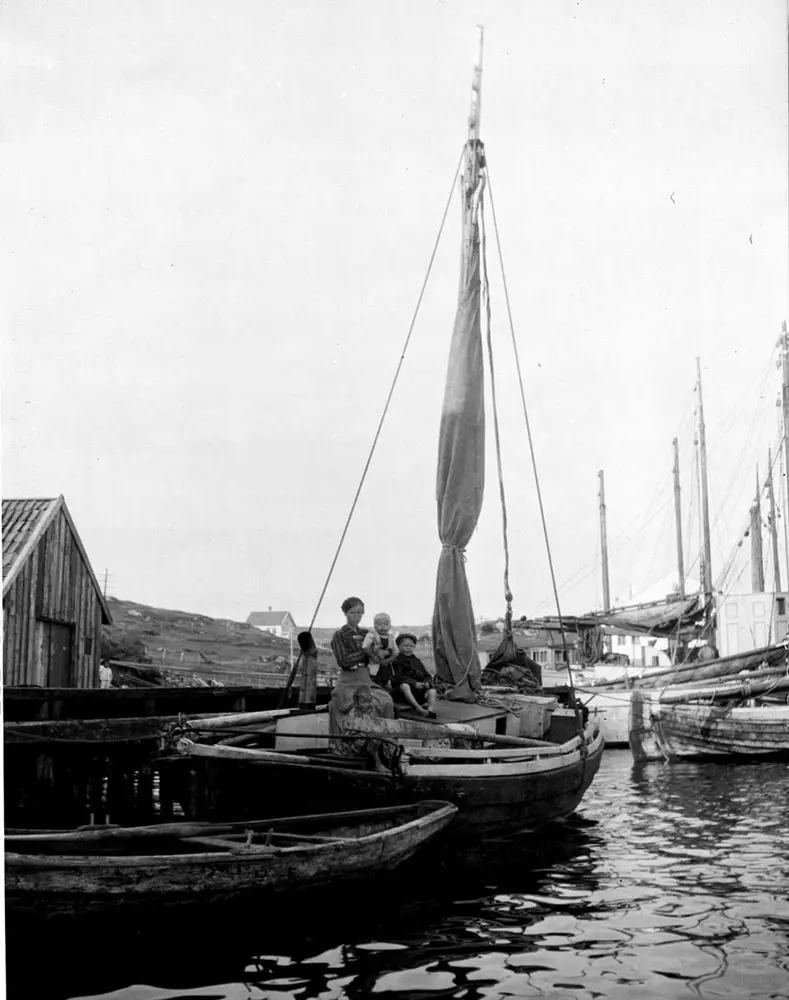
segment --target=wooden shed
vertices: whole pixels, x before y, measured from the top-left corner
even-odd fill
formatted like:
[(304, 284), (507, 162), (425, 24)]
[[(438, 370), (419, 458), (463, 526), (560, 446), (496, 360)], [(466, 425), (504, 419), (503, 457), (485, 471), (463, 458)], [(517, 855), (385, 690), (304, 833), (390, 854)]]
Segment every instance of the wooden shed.
[(3, 679), (5, 685), (37, 685), (45, 687), (98, 687), (101, 646), (101, 625), (111, 623), (111, 615), (63, 497), (53, 499), (3, 499), (2, 505), (3, 609), (4, 620)]

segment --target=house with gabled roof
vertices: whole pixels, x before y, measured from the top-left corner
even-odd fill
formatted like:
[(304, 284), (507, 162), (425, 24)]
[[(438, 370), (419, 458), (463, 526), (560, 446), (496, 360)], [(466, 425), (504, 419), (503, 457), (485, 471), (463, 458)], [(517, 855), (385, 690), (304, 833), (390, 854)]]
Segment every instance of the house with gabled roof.
[(3, 681), (5, 685), (34, 685), (48, 687), (99, 687), (102, 624), (111, 624), (111, 614), (62, 494), (56, 498), (2, 499), (3, 634)]
[(268, 632), (275, 635), (287, 637), (294, 635), (298, 629), (290, 611), (273, 611), (270, 606), (268, 611), (250, 613), (246, 622), (259, 630)]

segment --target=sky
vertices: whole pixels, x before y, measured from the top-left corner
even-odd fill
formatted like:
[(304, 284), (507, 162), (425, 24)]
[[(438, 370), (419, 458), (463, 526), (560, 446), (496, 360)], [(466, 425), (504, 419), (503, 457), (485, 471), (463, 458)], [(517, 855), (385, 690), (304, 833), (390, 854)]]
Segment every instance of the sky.
[[(723, 572), (742, 537), (757, 478), (778, 443), (776, 342), (787, 314), (787, 32), (784, 0), (536, 0), (371, 2), (367, 0), (79, 1), (4, 4), (0, 31), (3, 249), (2, 496), (64, 496), (101, 582), (119, 599), (242, 620), (253, 610), (288, 609), (302, 626), (315, 615), (428, 271), (427, 285), (370, 468), (317, 615), (317, 626), (341, 624), (340, 602), (352, 593), (401, 624), (430, 621), (438, 556), (435, 496), (437, 435), (458, 281), (460, 210), (454, 175), (465, 137), (478, 24), (485, 27), (481, 130), (491, 177), (486, 209), (491, 315), (516, 616), (556, 613), (498, 257), (503, 261), (561, 612), (578, 615), (602, 604), (598, 472), (604, 470), (612, 599), (624, 603), (675, 571), (671, 439), (679, 438), (686, 562), (698, 580), (698, 505), (693, 465), (696, 357), (701, 363), (713, 526), (713, 576)], [(504, 613), (501, 513), (489, 420), (486, 505), (466, 557), (476, 615)], [(745, 585), (749, 572), (740, 564), (725, 585)]]

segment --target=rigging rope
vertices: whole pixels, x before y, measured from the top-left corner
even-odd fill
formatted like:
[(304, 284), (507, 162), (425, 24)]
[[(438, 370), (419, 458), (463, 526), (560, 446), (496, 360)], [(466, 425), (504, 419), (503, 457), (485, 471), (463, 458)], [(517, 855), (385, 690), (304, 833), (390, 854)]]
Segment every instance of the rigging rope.
[[(575, 694), (572, 673), (567, 646), (565, 627), (561, 609), (543, 501), (526, 400), (519, 355), (515, 333), (505, 268), (502, 254), (501, 245), (491, 181), (489, 160), (487, 160), (487, 179), (501, 274), (521, 399), (540, 515), (546, 547), (547, 557), (561, 635), (564, 660), (566, 664), (571, 695), (575, 704)], [(576, 707), (576, 719), (579, 731), (583, 728), (579, 710)]]
[(504, 589), (506, 605), (505, 619), (507, 636), (512, 634), (512, 604), (513, 598), (509, 581), (509, 556), (507, 511), (503, 475), (497, 402), (491, 330), (491, 314), (486, 252), (487, 246), (484, 213), (480, 212), (481, 249), (482, 269), (483, 273), (482, 292), (486, 308), (487, 342), (493, 418), (499, 488), (502, 512), (502, 528), (504, 555)]
[(312, 630), (327, 590), (368, 472), (389, 406), (396, 386), (415, 325), (449, 210), (466, 148), (464, 144), (450, 187), (450, 191), (422, 285), (408, 331), (395, 372), (360, 480), (336, 550), (307, 631)]

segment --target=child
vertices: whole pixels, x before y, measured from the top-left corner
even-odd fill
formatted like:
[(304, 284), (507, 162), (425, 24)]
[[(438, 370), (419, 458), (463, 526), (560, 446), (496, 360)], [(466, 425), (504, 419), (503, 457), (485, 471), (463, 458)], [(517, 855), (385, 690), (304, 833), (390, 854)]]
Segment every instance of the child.
[(389, 615), (385, 613), (379, 613), (374, 616), (374, 628), (367, 633), (362, 644), (362, 649), (368, 652), (369, 658), (369, 670), (370, 674), (380, 686), (387, 687), (387, 682), (391, 677), (391, 672), (379, 669), (382, 665), (391, 663), (398, 652), (395, 647), (396, 634), (391, 631), (391, 620)]
[(371, 687), (361, 686), (354, 690), (351, 708), (341, 721), (341, 730), (345, 737), (334, 740), (334, 750), (342, 755), (366, 757), (368, 769), (391, 773), (394, 759), (394, 748), (392, 743), (365, 734), (364, 722), (380, 716)]
[(437, 695), (431, 676), (421, 661), (414, 655), (417, 641), (416, 636), (410, 633), (403, 633), (396, 638), (398, 653), (391, 666), (394, 676), (392, 687), (393, 698), (398, 701), (404, 701), (422, 715), (432, 719), (436, 718), (435, 704)]

